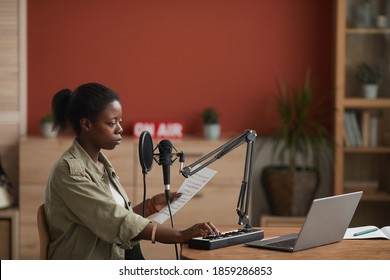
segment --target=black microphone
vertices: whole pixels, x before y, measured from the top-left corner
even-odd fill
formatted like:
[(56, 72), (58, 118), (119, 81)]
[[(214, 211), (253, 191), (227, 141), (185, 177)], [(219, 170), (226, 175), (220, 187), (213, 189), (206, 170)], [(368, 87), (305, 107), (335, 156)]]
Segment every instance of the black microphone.
[(165, 191), (168, 197), (169, 197), (170, 187), (170, 166), (172, 163), (172, 156), (173, 158), (172, 149), (172, 143), (168, 140), (164, 139), (163, 138), (158, 145), (159, 153), (159, 160), (157, 164), (162, 165), (163, 173), (163, 179), (165, 187)]

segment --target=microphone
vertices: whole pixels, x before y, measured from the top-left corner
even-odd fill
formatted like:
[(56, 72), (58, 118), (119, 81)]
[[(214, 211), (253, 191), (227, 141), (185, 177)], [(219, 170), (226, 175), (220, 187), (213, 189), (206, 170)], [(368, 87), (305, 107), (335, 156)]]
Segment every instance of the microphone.
[(173, 158), (172, 149), (172, 144), (169, 140), (165, 139), (162, 139), (158, 145), (159, 152), (159, 156), (158, 165), (162, 165), (163, 173), (163, 179), (165, 187), (165, 191), (167, 195), (168, 199), (169, 198), (170, 186), (170, 166), (172, 163), (172, 156)]
[[(180, 170), (182, 169), (185, 160), (185, 156), (183, 152), (177, 152), (176, 148), (172, 144), (169, 140), (165, 139), (161, 140), (159, 144), (154, 149), (152, 138), (148, 131), (144, 131), (140, 134), (139, 141), (139, 159), (143, 174), (146, 175), (152, 168), (153, 160), (157, 162), (159, 166), (162, 165), (163, 173), (163, 180), (165, 187), (166, 192), (169, 196), (170, 188), (170, 167), (175, 160), (179, 157), (180, 166)], [(160, 153), (154, 153), (157, 148)], [(173, 152), (172, 150), (176, 150)]]
[(143, 174), (146, 174), (151, 170), (153, 161), (153, 144), (151, 136), (149, 132), (147, 131), (143, 131), (140, 136), (139, 141), (139, 159)]

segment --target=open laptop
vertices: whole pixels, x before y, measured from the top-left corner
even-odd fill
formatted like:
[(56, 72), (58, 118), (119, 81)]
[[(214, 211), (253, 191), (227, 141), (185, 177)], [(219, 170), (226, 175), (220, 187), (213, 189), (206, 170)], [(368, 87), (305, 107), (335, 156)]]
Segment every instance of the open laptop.
[(278, 250), (292, 252), (341, 241), (351, 221), (362, 195), (362, 191), (322, 198), (314, 199), (299, 234), (294, 233), (250, 242), (245, 244), (249, 246), (261, 248)]

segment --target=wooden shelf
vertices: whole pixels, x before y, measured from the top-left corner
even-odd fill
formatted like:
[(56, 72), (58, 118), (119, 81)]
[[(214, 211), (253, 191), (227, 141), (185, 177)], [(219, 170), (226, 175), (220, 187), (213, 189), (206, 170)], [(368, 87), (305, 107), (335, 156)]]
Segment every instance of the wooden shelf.
[(344, 151), (345, 153), (366, 154), (389, 154), (390, 152), (390, 147), (344, 147)]
[(379, 98), (375, 99), (355, 98), (344, 98), (342, 102), (341, 101), (341, 106), (345, 107), (347, 109), (378, 109), (382, 108), (387, 109), (385, 108), (390, 109), (390, 98)]
[(347, 28), (346, 31), (347, 34), (358, 34), (362, 35), (379, 34), (390, 34), (390, 28)]
[[(390, 60), (387, 55), (390, 43), (386, 38), (390, 35), (390, 28), (350, 28), (347, 24), (357, 24), (358, 20), (353, 12), (357, 7), (359, 1), (337, 0), (336, 32), (335, 79), (335, 105), (334, 118), (335, 122), (334, 141), (336, 145), (334, 157), (334, 194), (340, 194), (356, 190), (364, 190), (362, 201), (368, 202), (369, 211), (361, 211), (358, 218), (369, 221), (381, 215), (384, 211), (383, 204), (390, 207), (390, 173), (388, 169), (390, 162), (390, 79), (389, 70)], [(360, 86), (355, 76), (358, 66), (363, 63), (371, 65), (378, 65), (382, 70), (379, 98), (371, 99), (360, 97), (361, 91)], [(377, 15), (387, 13), (384, 7), (390, 6), (390, 0), (384, 0), (381, 6), (378, 6)], [(354, 141), (360, 138), (363, 145), (353, 147), (361, 141)], [(354, 117), (351, 121), (347, 112), (351, 112)], [(376, 186), (370, 185), (370, 182), (376, 184)], [(373, 148), (369, 144), (373, 142)], [(380, 190), (384, 192), (375, 191)]]
[(371, 193), (364, 193), (363, 197), (362, 195), (362, 200), (365, 201), (369, 201), (386, 202), (390, 202), (390, 195), (389, 193), (381, 192), (375, 192)]

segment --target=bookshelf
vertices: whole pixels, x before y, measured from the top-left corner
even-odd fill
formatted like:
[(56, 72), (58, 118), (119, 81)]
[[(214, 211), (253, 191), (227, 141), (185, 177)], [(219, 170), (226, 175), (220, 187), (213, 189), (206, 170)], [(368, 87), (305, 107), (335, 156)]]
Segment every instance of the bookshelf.
[[(360, 189), (364, 191), (363, 201), (390, 205), (390, 88), (390, 0), (373, 0), (369, 1), (353, 0), (338, 0), (337, 5), (335, 83), (335, 154), (334, 177), (334, 193), (339, 194)], [(363, 95), (360, 81), (355, 77), (358, 66), (363, 63), (379, 66), (381, 73), (377, 98), (367, 98)]]

